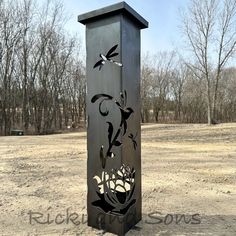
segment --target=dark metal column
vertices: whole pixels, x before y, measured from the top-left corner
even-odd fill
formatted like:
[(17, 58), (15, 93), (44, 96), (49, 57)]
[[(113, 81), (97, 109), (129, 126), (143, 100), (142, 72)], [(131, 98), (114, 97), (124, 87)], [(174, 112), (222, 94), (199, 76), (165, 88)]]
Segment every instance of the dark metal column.
[(134, 225), (141, 220), (141, 147), (140, 108), (140, 29), (148, 27), (148, 22), (145, 20), (128, 5), (124, 1), (117, 4), (78, 16), (78, 21), (86, 25), (86, 45), (87, 57), (86, 61), (87, 85), (87, 115), (88, 119), (87, 138), (88, 159), (87, 166), (87, 178), (88, 192), (87, 199), (88, 225), (100, 229), (120, 235), (124, 235)]

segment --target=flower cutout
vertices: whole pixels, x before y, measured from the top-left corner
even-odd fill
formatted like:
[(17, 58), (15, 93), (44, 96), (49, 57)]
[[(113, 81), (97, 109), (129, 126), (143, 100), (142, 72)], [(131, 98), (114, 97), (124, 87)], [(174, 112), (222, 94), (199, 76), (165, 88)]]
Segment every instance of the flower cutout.
[(129, 207), (134, 204), (136, 200), (132, 198), (134, 192), (135, 186), (135, 172), (134, 168), (130, 168), (130, 167), (123, 164), (119, 169), (113, 169), (110, 171), (103, 171), (100, 179), (99, 175), (94, 177), (97, 183), (97, 194), (100, 199), (97, 201), (93, 202), (93, 205), (99, 207), (106, 212), (112, 211), (117, 213), (124, 214), (128, 211)]

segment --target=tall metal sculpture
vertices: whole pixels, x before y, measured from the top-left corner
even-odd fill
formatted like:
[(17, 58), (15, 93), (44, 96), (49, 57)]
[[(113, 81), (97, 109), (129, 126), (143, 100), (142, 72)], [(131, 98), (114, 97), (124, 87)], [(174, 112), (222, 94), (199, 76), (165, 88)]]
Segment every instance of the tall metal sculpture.
[(78, 16), (78, 21), (86, 26), (86, 44), (87, 58), (86, 62), (87, 90), (87, 116), (88, 120), (87, 137), (88, 160), (87, 165), (87, 178), (88, 192), (87, 199), (88, 225), (100, 229), (120, 235), (123, 235), (138, 222), (141, 220), (141, 145), (140, 140), (141, 136), (140, 119), (140, 30), (148, 27), (148, 22), (144, 19), (128, 5), (124, 2), (116, 4)]

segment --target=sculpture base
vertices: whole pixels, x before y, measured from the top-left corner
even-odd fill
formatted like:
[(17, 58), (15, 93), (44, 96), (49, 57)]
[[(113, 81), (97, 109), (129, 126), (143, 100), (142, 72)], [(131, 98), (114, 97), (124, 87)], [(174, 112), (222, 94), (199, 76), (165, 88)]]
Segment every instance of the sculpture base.
[(88, 217), (88, 226), (101, 230), (115, 234), (119, 236), (123, 236), (141, 220), (141, 214), (137, 212), (135, 207), (133, 205), (125, 215), (119, 214), (118, 214), (111, 212), (106, 213), (98, 208), (93, 209), (93, 215), (89, 214)]

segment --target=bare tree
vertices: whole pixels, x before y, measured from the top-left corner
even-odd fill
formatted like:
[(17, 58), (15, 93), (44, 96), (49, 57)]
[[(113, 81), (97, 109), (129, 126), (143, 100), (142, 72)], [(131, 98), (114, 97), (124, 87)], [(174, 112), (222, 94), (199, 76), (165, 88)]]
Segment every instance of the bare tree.
[(174, 99), (175, 103), (175, 120), (181, 120), (182, 104), (183, 94), (184, 90), (184, 86), (188, 76), (189, 76), (189, 70), (187, 66), (180, 60), (177, 62), (176, 68), (173, 71), (172, 76), (170, 82), (170, 84)]
[[(1, 2), (0, 7), (0, 35), (1, 55), (0, 74), (2, 86), (2, 92), (1, 96), (2, 110), (1, 114), (2, 116), (1, 121), (2, 119), (1, 130), (2, 130), (4, 124), (4, 133), (5, 135), (9, 134), (11, 126), (11, 114), (12, 98), (11, 94), (13, 82), (13, 78), (15, 62), (15, 56), (17, 52), (17, 49), (19, 42), (21, 31), (19, 13), (17, 6), (14, 2), (9, 2), (7, 5), (5, 2)], [(11, 20), (15, 18), (15, 21)]]
[(193, 59), (191, 63), (186, 63), (198, 78), (204, 78), (206, 87), (208, 122), (210, 124), (214, 123), (216, 116), (217, 103), (219, 82), (221, 78), (222, 71), (225, 66), (233, 56), (235, 52), (236, 42), (236, 30), (235, 26), (236, 20), (236, 0), (225, 0), (221, 1), (215, 0), (204, 0), (200, 1), (196, 0), (192, 0), (187, 12), (183, 16), (183, 31), (189, 44), (189, 48)]
[(175, 53), (176, 52), (173, 51), (169, 52), (161, 52), (155, 55), (153, 59), (153, 77), (152, 86), (153, 108), (153, 112), (155, 120), (157, 123), (159, 120), (160, 111), (161, 113), (163, 121), (165, 118), (165, 112), (167, 113), (167, 117), (168, 117), (168, 113), (169, 111), (167, 107), (165, 107), (166, 104), (169, 99), (170, 87), (170, 82), (173, 75), (173, 68), (175, 57)]
[[(76, 37), (68, 35), (64, 29), (63, 6), (59, 3), (48, 0), (39, 7), (35, 1), (29, 0), (10, 1), (2, 0), (0, 3), (0, 134), (8, 135), (13, 128), (23, 129), (27, 133), (48, 133), (60, 129), (64, 129), (66, 124), (80, 121), (85, 112), (85, 91), (86, 93), (84, 66), (81, 60), (80, 43)], [(75, 94), (68, 94), (72, 90)]]
[(152, 60), (152, 58), (147, 52), (144, 56), (143, 54), (142, 62), (141, 77), (141, 119), (143, 123), (145, 122), (149, 122), (150, 120), (151, 100), (151, 91), (152, 85), (153, 69), (150, 65)]

